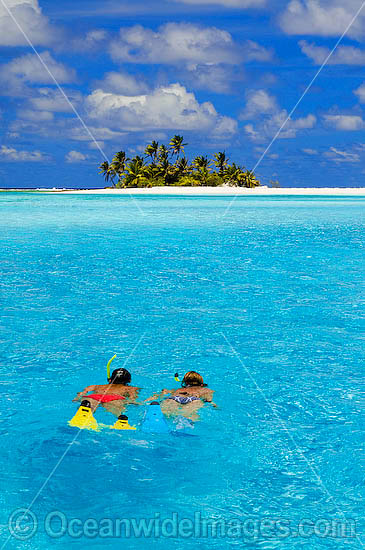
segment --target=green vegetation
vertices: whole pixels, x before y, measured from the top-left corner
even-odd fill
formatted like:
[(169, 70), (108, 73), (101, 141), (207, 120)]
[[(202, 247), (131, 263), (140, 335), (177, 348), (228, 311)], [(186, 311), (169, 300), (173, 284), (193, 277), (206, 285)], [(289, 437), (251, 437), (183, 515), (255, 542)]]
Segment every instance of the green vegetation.
[(191, 162), (185, 157), (185, 144), (183, 136), (175, 135), (171, 140), (168, 147), (155, 141), (147, 145), (143, 156), (138, 155), (131, 159), (127, 158), (124, 151), (117, 151), (110, 164), (106, 161), (99, 166), (100, 172), (103, 176), (106, 183), (110, 183), (117, 188), (128, 188), (162, 186), (211, 186), (228, 185), (242, 187), (253, 188), (260, 185), (253, 172), (234, 163), (230, 164), (225, 152), (217, 152), (211, 160), (206, 156), (198, 156)]

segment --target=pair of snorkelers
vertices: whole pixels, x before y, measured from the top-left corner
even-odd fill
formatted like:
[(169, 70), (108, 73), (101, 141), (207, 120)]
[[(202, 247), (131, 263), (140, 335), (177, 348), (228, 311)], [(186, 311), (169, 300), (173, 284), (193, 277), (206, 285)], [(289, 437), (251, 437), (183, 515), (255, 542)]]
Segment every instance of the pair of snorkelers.
[[(213, 401), (213, 390), (209, 389), (203, 380), (202, 376), (194, 371), (189, 371), (183, 378), (180, 388), (170, 390), (164, 389), (144, 401), (144, 402), (160, 400), (162, 412), (167, 416), (173, 416), (180, 415), (193, 420), (199, 420), (198, 411), (204, 404), (209, 403), (216, 407), (216, 405)], [(122, 367), (113, 371), (108, 384), (88, 386), (75, 397), (73, 401), (89, 401), (91, 410), (94, 411), (100, 405), (117, 417), (123, 413), (130, 404), (138, 405), (142, 403), (137, 401), (140, 389), (139, 387), (131, 386), (131, 373)]]

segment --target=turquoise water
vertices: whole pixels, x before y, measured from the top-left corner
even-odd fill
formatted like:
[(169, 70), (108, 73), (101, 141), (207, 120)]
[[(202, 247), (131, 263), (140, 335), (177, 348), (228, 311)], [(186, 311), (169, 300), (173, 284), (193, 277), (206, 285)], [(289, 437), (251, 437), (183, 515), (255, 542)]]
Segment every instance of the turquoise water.
[[(360, 395), (363, 355), (363, 328), (364, 198), (238, 198), (224, 217), (230, 198), (62, 196), (4, 193), (0, 195), (1, 373), (1, 542), (8, 548), (98, 548), (219, 549), (223, 548), (272, 549), (361, 548), (362, 477), (360, 462), (363, 438)], [(72, 396), (86, 385), (105, 382), (105, 363), (116, 352), (121, 367), (125, 360), (136, 384), (142, 387), (142, 399), (164, 387), (175, 387), (174, 371), (198, 370), (216, 393), (217, 410), (207, 407), (194, 430), (196, 437), (148, 436), (142, 433), (78, 432), (66, 425), (77, 409)], [(39, 523), (35, 535), (24, 542), (9, 536), (8, 517), (18, 509), (32, 504), (31, 510)], [(139, 537), (132, 522), (154, 519), (154, 532)], [(144, 406), (129, 409), (130, 422), (138, 425), (144, 414)], [(31, 520), (22, 520), (16, 536), (31, 534)], [(105, 411), (96, 411), (98, 421), (108, 423), (112, 420)], [(204, 521), (214, 523), (219, 533), (201, 530)], [(131, 529), (117, 533), (116, 520)], [(337, 526), (344, 525), (341, 539)]]

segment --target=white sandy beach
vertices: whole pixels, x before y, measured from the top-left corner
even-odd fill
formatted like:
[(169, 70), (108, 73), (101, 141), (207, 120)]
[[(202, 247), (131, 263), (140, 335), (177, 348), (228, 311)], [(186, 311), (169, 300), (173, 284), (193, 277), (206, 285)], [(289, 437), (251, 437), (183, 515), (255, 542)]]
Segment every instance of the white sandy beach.
[(53, 193), (59, 194), (63, 194), (124, 195), (159, 195), (194, 196), (282, 196), (286, 195), (329, 196), (365, 196), (365, 188), (275, 188), (261, 187), (253, 189), (230, 187), (186, 187), (176, 186), (144, 188), (118, 189), (96, 189), (74, 190), (52, 190)]

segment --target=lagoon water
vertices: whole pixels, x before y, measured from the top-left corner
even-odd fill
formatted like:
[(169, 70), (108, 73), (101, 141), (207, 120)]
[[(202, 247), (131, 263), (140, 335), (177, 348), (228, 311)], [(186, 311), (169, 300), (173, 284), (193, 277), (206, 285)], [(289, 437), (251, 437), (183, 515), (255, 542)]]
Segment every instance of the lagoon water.
[[(227, 213), (231, 198), (124, 197), (2, 193), (0, 197), (0, 269), (1, 303), (0, 346), (1, 378), (1, 541), (10, 549), (83, 548), (173, 549), (304, 549), (361, 548), (362, 477), (360, 464), (363, 439), (360, 394), (363, 365), (363, 330), (364, 199), (318, 197), (238, 198)], [(89, 384), (106, 382), (105, 364), (117, 352), (115, 367), (126, 364), (145, 399), (155, 390), (175, 387), (174, 371), (198, 370), (213, 389), (219, 409), (205, 408), (194, 430), (195, 437), (153, 436), (140, 432), (78, 431), (66, 425), (78, 406), (71, 401), (75, 393)], [(9, 535), (8, 518), (14, 511), (30, 506), (39, 527), (26, 542)], [(31, 517), (21, 517), (14, 535), (25, 538), (32, 534)], [(137, 520), (155, 520), (148, 537), (136, 532)], [(130, 422), (139, 425), (146, 407), (129, 408)], [(204, 533), (203, 522), (218, 522), (218, 533)], [(99, 422), (111, 423), (110, 415), (99, 409), (95, 415)], [(115, 522), (124, 518), (120, 534)]]

